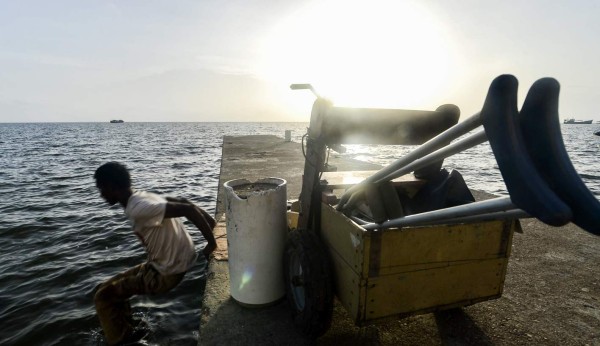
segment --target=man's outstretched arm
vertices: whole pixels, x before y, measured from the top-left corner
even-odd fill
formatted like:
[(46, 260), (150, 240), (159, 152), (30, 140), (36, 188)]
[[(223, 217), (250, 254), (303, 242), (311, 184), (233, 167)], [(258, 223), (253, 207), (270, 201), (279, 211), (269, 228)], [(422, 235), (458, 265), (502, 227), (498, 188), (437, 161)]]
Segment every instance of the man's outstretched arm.
[(208, 245), (202, 250), (206, 258), (216, 249), (217, 245), (212, 230), (216, 224), (215, 220), (203, 210), (187, 200), (183, 200), (186, 202), (179, 202), (172, 198), (167, 198), (165, 214), (164, 218), (184, 217), (194, 224), (199, 229), (206, 240)]
[(217, 222), (217, 221), (204, 210), (185, 198), (179, 197), (166, 197), (167, 201), (170, 202), (175, 202), (179, 203), (190, 204), (197, 208), (202, 214), (211, 227), (211, 229), (215, 227)]

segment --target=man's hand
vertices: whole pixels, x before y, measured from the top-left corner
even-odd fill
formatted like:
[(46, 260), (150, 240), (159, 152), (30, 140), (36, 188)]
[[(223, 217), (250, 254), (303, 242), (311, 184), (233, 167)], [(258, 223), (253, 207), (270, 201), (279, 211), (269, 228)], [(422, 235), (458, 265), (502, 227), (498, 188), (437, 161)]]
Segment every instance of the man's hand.
[(208, 261), (210, 257), (210, 254), (217, 248), (216, 244), (217, 243), (213, 244), (208, 243), (202, 251), (203, 255), (204, 255), (206, 260)]

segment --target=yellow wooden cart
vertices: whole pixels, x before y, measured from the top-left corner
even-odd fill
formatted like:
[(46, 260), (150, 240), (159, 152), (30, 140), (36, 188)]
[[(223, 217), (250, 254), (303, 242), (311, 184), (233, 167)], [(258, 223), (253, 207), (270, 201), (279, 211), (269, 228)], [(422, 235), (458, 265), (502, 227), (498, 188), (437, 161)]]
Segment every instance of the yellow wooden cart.
[[(288, 214), (290, 229), (284, 260), (287, 296), (291, 306), (296, 324), (308, 335), (316, 337), (327, 331), (331, 322), (334, 293), (357, 325), (362, 326), (377, 321), (464, 306), (500, 297), (502, 293), (513, 233), (519, 226), (518, 220), (500, 220), (394, 228), (379, 230), (367, 230), (349, 216), (335, 209), (340, 194), (374, 172), (326, 172), (326, 150), (346, 143), (421, 144), (458, 122), (458, 107), (446, 105), (433, 112), (380, 109), (357, 109), (334, 107), (326, 100), (318, 98), (313, 108), (305, 152), (306, 158), (302, 191), (299, 200)], [(376, 199), (386, 214), (404, 214), (402, 203), (395, 195), (414, 196), (427, 184), (427, 174), (440, 169), (441, 161), (424, 169), (392, 181), (380, 189)]]

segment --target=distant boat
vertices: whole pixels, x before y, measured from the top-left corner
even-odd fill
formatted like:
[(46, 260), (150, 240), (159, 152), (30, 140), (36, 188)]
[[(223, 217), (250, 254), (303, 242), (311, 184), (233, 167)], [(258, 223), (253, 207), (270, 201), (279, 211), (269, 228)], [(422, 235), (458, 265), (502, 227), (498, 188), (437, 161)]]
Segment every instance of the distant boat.
[(119, 119), (117, 120), (111, 120), (110, 123), (124, 123), (124, 121)]
[(600, 136), (600, 129), (598, 132), (597, 130), (594, 134), (598, 136)]
[(592, 124), (593, 120), (576, 120), (573, 118), (569, 118), (571, 119), (566, 119), (564, 120), (564, 124)]

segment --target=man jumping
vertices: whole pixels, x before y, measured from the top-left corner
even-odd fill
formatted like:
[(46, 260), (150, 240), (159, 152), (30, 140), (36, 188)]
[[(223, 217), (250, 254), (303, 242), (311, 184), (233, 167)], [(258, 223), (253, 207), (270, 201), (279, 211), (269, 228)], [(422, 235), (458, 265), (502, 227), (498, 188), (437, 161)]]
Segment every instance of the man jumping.
[(99, 167), (94, 174), (96, 185), (102, 197), (111, 205), (118, 203), (123, 207), (126, 215), (133, 224), (133, 231), (143, 245), (148, 255), (147, 261), (113, 277), (98, 286), (94, 299), (96, 310), (108, 344), (112, 345), (130, 342), (140, 338), (134, 331), (129, 302), (129, 298), (135, 295), (164, 293), (177, 286), (182, 280), (185, 274), (194, 264), (197, 258), (193, 242), (179, 217), (185, 217), (199, 229), (208, 243), (202, 251), (206, 259), (216, 247), (216, 242), (212, 231), (216, 224), (215, 220), (203, 210), (185, 199), (164, 197), (149, 192), (132, 190), (129, 172), (125, 166), (116, 162), (109, 162)]

